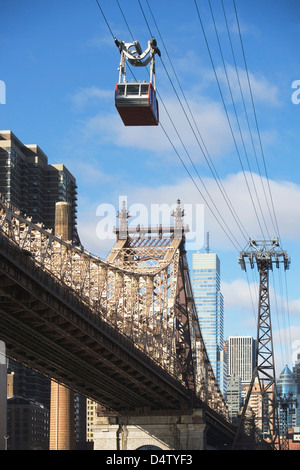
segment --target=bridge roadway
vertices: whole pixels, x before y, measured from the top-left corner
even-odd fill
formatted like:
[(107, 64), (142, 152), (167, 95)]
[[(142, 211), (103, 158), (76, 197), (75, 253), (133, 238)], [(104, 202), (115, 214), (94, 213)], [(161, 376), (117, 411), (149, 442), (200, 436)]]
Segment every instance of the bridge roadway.
[(0, 233), (0, 339), (6, 343), (7, 355), (17, 361), (52, 379), (64, 384), (73, 390), (100, 403), (112, 411), (122, 414), (139, 409), (176, 411), (199, 407), (205, 410), (205, 420), (209, 425), (208, 439), (215, 443), (232, 443), (236, 429), (221, 416), (212, 410), (178, 380), (163, 369), (154, 361), (139, 349), (127, 338), (93, 312), (78, 296), (52, 275), (39, 268), (32, 257), (25, 253), (4, 235)]

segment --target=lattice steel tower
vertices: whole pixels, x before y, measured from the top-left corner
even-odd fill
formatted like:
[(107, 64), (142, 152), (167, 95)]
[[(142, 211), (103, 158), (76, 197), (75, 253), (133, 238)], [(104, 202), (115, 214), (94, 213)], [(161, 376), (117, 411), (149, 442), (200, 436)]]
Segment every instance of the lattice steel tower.
[(257, 330), (256, 361), (252, 379), (244, 406), (241, 418), (241, 425), (245, 415), (255, 380), (257, 380), (260, 388), (262, 407), (261, 416), (258, 417), (261, 422), (258, 427), (260, 428), (263, 436), (267, 436), (270, 441), (273, 448), (280, 448), (279, 422), (278, 415), (278, 407), (273, 347), (270, 304), (269, 293), (269, 270), (272, 270), (274, 263), (278, 269), (281, 262), (285, 270), (289, 268), (290, 260), (287, 255), (280, 247), (278, 239), (258, 241), (250, 239), (247, 249), (240, 253), (239, 262), (242, 269), (246, 271), (246, 262), (250, 264), (252, 270), (256, 263), (259, 273), (259, 300)]

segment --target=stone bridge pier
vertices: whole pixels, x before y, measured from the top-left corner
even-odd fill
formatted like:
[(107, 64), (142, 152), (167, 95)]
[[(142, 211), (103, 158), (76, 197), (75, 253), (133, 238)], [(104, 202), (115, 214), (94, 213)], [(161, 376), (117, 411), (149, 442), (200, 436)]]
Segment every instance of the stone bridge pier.
[(206, 426), (201, 409), (196, 409), (183, 412), (173, 412), (156, 413), (152, 412), (148, 415), (112, 416), (99, 416), (94, 427), (94, 450), (139, 450), (143, 449), (172, 450), (204, 450), (206, 447)]

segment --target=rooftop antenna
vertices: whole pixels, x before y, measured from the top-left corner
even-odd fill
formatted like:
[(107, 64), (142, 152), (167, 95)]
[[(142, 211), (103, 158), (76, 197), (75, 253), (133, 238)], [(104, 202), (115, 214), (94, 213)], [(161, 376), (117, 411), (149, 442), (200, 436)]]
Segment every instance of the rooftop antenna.
[(209, 232), (207, 232), (206, 236), (207, 235), (206, 247), (206, 251), (208, 254), (210, 250), (209, 245)]

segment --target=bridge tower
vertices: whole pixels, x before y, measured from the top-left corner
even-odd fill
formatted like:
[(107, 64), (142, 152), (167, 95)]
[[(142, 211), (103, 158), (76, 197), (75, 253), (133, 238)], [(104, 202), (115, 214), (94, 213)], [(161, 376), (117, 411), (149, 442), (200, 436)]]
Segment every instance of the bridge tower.
[[(196, 354), (192, 341), (196, 339), (200, 342), (199, 333), (194, 331), (196, 319), (192, 314), (192, 292), (189, 278), (185, 247), (185, 233), (190, 229), (183, 224), (184, 211), (178, 201), (171, 214), (174, 219), (174, 224), (170, 226), (145, 227), (139, 226), (135, 228), (130, 227), (127, 221), (130, 216), (124, 201), (117, 217), (119, 221), (119, 228), (115, 229), (117, 241), (115, 247), (108, 256), (107, 262), (128, 269), (135, 264), (135, 270), (140, 265), (148, 264), (148, 269), (158, 271), (172, 262), (173, 253), (177, 253), (173, 272), (169, 272), (159, 278), (156, 284), (154, 294), (157, 300), (156, 324), (158, 336), (163, 340), (165, 324), (171, 323), (174, 314), (174, 350), (175, 363), (173, 373), (178, 373), (185, 386), (190, 392), (189, 404), (181, 409), (145, 407), (129, 411), (124, 408), (118, 415), (99, 405), (97, 413), (98, 418), (94, 428), (95, 449), (120, 449), (124, 450), (137, 449), (204, 449), (206, 444), (206, 427), (203, 409), (197, 408), (194, 402), (194, 396), (197, 387)], [(202, 387), (202, 395), (211, 393), (210, 384), (210, 371), (206, 370), (203, 376), (198, 372), (206, 383), (207, 391)], [(173, 305), (168, 317), (164, 319), (159, 318), (160, 308), (168, 309)], [(204, 358), (201, 362), (201, 368), (208, 368), (208, 360), (206, 355), (207, 363)], [(198, 346), (198, 353), (204, 355), (204, 351)], [(167, 290), (167, 280), (172, 283)]]
[(290, 261), (286, 252), (281, 249), (279, 243), (278, 239), (257, 241), (250, 238), (248, 249), (240, 252), (239, 263), (242, 269), (246, 271), (246, 261), (250, 262), (249, 263), (252, 270), (256, 263), (259, 274), (259, 298), (257, 328), (256, 361), (252, 379), (247, 395), (243, 409), (234, 445), (235, 446), (237, 442), (245, 416), (254, 384), (256, 380), (259, 385), (262, 407), (261, 414), (258, 418), (258, 424), (262, 437), (271, 443), (272, 448), (280, 449), (279, 421), (278, 414), (278, 399), (277, 395), (274, 358), (272, 333), (270, 304), (269, 293), (269, 271), (273, 269), (274, 263), (279, 269), (279, 263), (283, 263), (285, 270), (289, 268)]
[(189, 230), (188, 226), (184, 226), (183, 222), (184, 212), (181, 208), (179, 199), (171, 215), (174, 219), (173, 227), (145, 227), (129, 228), (127, 221), (130, 215), (126, 207), (125, 201), (123, 201), (121, 210), (116, 214), (119, 221), (119, 228), (115, 230), (117, 238), (117, 249), (112, 251), (107, 260), (110, 263), (116, 263), (118, 257), (123, 263), (133, 259), (142, 263), (146, 263), (152, 260), (163, 262), (164, 258), (163, 251), (167, 252), (168, 247), (174, 245), (180, 253), (178, 270), (176, 274), (177, 280), (176, 284), (175, 303), (176, 329), (176, 345), (177, 365), (181, 371), (185, 384), (190, 390), (195, 391), (195, 379), (190, 330), (188, 310), (189, 295), (188, 290), (187, 269), (186, 252), (184, 247), (185, 239), (185, 235)]

